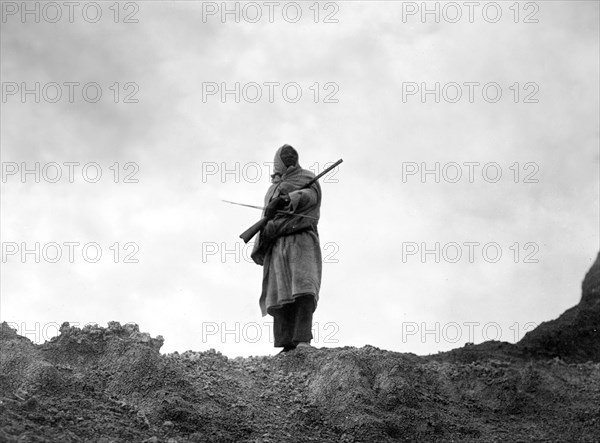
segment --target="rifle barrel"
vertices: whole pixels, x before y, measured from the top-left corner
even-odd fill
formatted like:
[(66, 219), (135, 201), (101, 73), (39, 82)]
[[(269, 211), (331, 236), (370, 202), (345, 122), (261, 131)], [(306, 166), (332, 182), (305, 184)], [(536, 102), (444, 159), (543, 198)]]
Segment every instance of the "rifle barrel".
[(323, 176), (343, 162), (343, 159), (339, 159), (339, 160), (319, 174), (309, 182), (301, 188), (299, 189), (304, 189), (308, 188), (317, 181)]

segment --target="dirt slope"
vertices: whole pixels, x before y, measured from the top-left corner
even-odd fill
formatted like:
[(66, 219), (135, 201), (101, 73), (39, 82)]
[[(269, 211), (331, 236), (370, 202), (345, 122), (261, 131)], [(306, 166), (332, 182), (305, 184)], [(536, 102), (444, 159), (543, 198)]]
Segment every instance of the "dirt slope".
[(64, 323), (59, 337), (37, 346), (2, 323), (0, 334), (0, 442), (234, 442), (521, 441), (600, 441), (600, 354), (598, 350), (600, 257), (584, 279), (582, 302), (556, 320), (542, 324), (516, 344), (490, 342), (425, 357), (382, 350), (374, 347), (323, 349), (296, 351), (280, 356), (229, 359), (216, 351), (161, 355), (162, 337), (153, 338), (134, 326), (111, 323), (106, 327), (73, 328)]

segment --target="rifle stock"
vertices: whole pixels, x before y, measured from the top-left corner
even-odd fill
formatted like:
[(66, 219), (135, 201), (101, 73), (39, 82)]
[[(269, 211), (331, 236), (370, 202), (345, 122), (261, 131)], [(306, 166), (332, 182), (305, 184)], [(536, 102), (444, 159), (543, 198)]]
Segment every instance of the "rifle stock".
[[(260, 218), (260, 220), (245, 231), (239, 236), (246, 244), (267, 224), (268, 220), (266, 217)], [(339, 160), (312, 179), (312, 180), (305, 185), (299, 189), (304, 189), (308, 188), (320, 178), (336, 167), (344, 161), (340, 158)]]
[(248, 243), (266, 224), (268, 221), (267, 217), (264, 217), (260, 219), (260, 220), (245, 231), (239, 236), (242, 240), (243, 238), (244, 243)]

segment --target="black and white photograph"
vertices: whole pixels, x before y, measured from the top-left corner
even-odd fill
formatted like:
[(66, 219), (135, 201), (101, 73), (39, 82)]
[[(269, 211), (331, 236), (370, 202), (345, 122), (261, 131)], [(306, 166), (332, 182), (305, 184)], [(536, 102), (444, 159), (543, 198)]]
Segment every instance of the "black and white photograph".
[(196, 443), (523, 442), (600, 442), (600, 2), (596, 0), (479, 1), (311, 0), (285, 1), (102, 0), (92, 1), (0, 0), (0, 442)]

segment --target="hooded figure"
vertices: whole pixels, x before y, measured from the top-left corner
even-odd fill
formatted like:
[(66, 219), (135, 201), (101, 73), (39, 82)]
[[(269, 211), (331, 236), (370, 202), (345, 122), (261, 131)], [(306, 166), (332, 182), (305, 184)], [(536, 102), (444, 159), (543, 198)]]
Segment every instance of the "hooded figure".
[(283, 347), (284, 353), (299, 346), (308, 346), (312, 338), (312, 317), (318, 301), (322, 271), (322, 259), (317, 227), (320, 214), (321, 190), (319, 183), (315, 182), (308, 189), (299, 189), (315, 177), (313, 173), (300, 167), (296, 150), (291, 145), (284, 145), (275, 153), (273, 181), (265, 197), (265, 210), (263, 215), (270, 219), (264, 229), (260, 232), (251, 256), (255, 263), (263, 266), (263, 279), (260, 305), (263, 317), (268, 314), (274, 316), (274, 331), (275, 347)]

